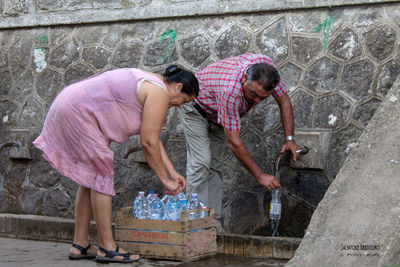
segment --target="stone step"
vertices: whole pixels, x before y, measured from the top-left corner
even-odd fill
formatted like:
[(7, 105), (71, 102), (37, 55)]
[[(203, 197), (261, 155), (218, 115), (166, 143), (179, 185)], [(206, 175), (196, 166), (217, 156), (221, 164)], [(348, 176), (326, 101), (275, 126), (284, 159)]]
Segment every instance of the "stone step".
[[(74, 232), (74, 220), (64, 218), (34, 215), (26, 215), (8, 214), (4, 213), (0, 215), (0, 236), (23, 239), (27, 239), (47, 241), (55, 241), (69, 243), (73, 240)], [(297, 238), (260, 236), (238, 235), (225, 233), (217, 235), (217, 245), (218, 253), (235, 256), (254, 258), (264, 258), (287, 259), (291, 259), (300, 243), (301, 239)], [(97, 235), (95, 222), (91, 222), (89, 233), (89, 238), (91, 243), (97, 243)], [(113, 224), (113, 234), (115, 231), (115, 224)]]

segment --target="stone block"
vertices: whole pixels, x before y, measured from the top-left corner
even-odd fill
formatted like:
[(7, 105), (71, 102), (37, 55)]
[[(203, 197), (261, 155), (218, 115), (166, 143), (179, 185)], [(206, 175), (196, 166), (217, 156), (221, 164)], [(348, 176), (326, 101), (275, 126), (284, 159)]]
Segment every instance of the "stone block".
[(277, 241), (273, 241), (275, 242), (272, 242), (272, 257), (275, 258), (283, 259), (283, 248), (281, 244)]
[(234, 238), (233, 236), (234, 251), (234, 255), (237, 256), (243, 256), (244, 249), (243, 244), (244, 246), (243, 238), (239, 236), (235, 236)]
[(5, 223), (4, 229), (4, 233), (9, 234), (10, 234), (12, 230), (11, 226), (12, 228), (12, 218), (13, 217), (9, 216), (6, 215), (4, 219), (4, 225)]
[(286, 26), (286, 22), (285, 17), (277, 21), (271, 25), (262, 30), (256, 37), (256, 44), (260, 50), (261, 53), (267, 55), (273, 59), (275, 64), (279, 64), (279, 63), (287, 58), (288, 54), (289, 46), (287, 33)]
[(224, 236), (222, 235), (217, 235), (217, 252), (223, 254), (224, 252)]
[(344, 67), (343, 74), (339, 88), (340, 90), (344, 92), (352, 98), (357, 101), (361, 101), (371, 95), (372, 87), (374, 79), (374, 73), (376, 72), (376, 68), (372, 61), (364, 59), (359, 61), (351, 63)]
[(215, 48), (217, 56), (221, 59), (230, 57), (242, 54), (249, 50), (250, 43), (251, 41), (251, 37), (250, 33), (236, 26), (234, 26), (224, 32), (218, 39), (215, 44)]
[(284, 242), (280, 244), (282, 249), (282, 258), (285, 259), (291, 259), (293, 256), (293, 249), (291, 244), (289, 243)]
[(296, 169), (314, 169), (325, 170), (326, 159), (330, 140), (330, 132), (299, 132), (301, 131), (295, 133), (297, 146), (298, 145), (301, 147), (307, 146), (309, 150), (308, 154), (301, 155), (297, 161), (290, 166)]
[(10, 216), (8, 222), (10, 225), (8, 229), (10, 230), (9, 232), (14, 236), (18, 236), (19, 230), (19, 221), (20, 221), (18, 217), (13, 215), (11, 218)]
[[(89, 242), (96, 243), (97, 243), (98, 239), (97, 238), (97, 231), (95, 222), (91, 222), (89, 229)], [(115, 236), (115, 224), (112, 224), (112, 228), (113, 236)]]
[(253, 255), (253, 245), (252, 238), (250, 237), (243, 237), (243, 255), (246, 257), (252, 257)]
[(224, 239), (224, 254), (232, 255), (234, 254), (234, 250), (233, 237), (231, 236), (225, 236)]
[(1, 216), (0, 219), (0, 233), (5, 233), (6, 231), (6, 221), (4, 216)]
[(252, 256), (258, 258), (262, 258), (263, 256), (263, 243), (261, 238), (253, 238), (252, 242), (252, 246), (253, 252)]
[(12, 0), (14, 1), (9, 0), (5, 0), (4, 3), (4, 11), (3, 11), (5, 16), (17, 16), (23, 13), (26, 13), (27, 11), (27, 6), (25, 0)]
[(266, 240), (263, 240), (263, 256), (264, 258), (269, 257), (275, 257), (275, 254), (273, 250), (273, 244), (272, 240), (268, 239), (264, 239)]
[(19, 147), (14, 147), (10, 149), (9, 153), (9, 157), (12, 159), (31, 159), (29, 148), (31, 144), (31, 133), (29, 130), (25, 129), (11, 129), (10, 132), (10, 141), (18, 142), (22, 145)]
[(209, 44), (207, 40), (204, 36), (200, 35), (199, 35), (180, 41), (180, 43), (182, 51), (182, 57), (189, 62), (192, 66), (196, 67), (202, 64), (210, 55), (211, 54)]
[(60, 232), (59, 234), (61, 239), (64, 240), (73, 240), (74, 236), (74, 228), (75, 226), (73, 222), (60, 222), (60, 229), (59, 227)]
[(61, 228), (61, 224), (59, 222), (55, 222), (50, 224), (49, 225), (46, 221), (45, 225), (41, 225), (46, 228), (44, 232), (45, 234), (43, 238), (50, 239), (50, 240), (55, 239), (60, 239), (61, 237), (60, 232)]
[(39, 227), (40, 221), (34, 217), (38, 217), (36, 216), (32, 216), (32, 218), (24, 220), (24, 223), (21, 224), (24, 229), (23, 230), (26, 236), (33, 237), (40, 239), (43, 239), (42, 236), (45, 230), (44, 228), (42, 232)]

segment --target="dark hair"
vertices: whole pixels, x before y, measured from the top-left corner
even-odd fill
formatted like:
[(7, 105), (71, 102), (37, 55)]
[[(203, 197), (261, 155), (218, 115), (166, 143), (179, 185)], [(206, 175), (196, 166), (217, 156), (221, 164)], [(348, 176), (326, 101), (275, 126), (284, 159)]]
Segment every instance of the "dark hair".
[(255, 64), (251, 64), (247, 71), (248, 77), (248, 82), (256, 81), (257, 82), (261, 85), (262, 85), (264, 90), (269, 91), (274, 89), (279, 82), (280, 81), (280, 77), (278, 72), (276, 68), (268, 64), (264, 63), (259, 63)]
[(197, 97), (199, 92), (199, 86), (198, 81), (194, 74), (191, 72), (183, 69), (175, 65), (170, 65), (172, 66), (167, 67), (163, 76), (164, 76), (168, 83), (174, 82), (183, 84), (182, 91), (184, 93), (191, 96), (194, 95)]

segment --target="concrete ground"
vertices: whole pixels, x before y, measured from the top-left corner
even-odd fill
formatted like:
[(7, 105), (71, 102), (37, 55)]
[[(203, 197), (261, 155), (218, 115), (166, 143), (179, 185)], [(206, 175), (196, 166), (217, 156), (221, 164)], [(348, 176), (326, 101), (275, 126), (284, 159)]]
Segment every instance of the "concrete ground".
[(285, 265), (288, 260), (268, 259), (243, 258), (218, 254), (215, 258), (201, 260), (189, 263), (185, 263), (170, 261), (146, 259), (142, 258), (138, 263), (124, 264), (117, 263), (109, 264), (100, 264), (93, 260), (88, 260), (72, 261), (68, 259), (69, 250), (71, 245), (66, 243), (43, 241), (38, 241), (0, 237), (0, 266), (9, 267), (23, 267), (27, 266), (31, 267), (58, 266), (56, 267), (73, 266), (81, 267), (98, 266), (139, 266), (143, 267), (160, 266), (165, 266), (194, 267), (198, 266), (217, 267), (221, 266), (238, 267), (244, 266), (249, 267), (254, 266), (261, 267), (265, 266), (270, 267), (281, 267)]

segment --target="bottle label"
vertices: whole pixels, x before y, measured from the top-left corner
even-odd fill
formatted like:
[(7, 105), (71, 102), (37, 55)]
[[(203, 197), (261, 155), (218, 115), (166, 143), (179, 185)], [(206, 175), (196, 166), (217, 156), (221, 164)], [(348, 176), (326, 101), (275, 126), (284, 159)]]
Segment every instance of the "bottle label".
[(270, 204), (270, 214), (281, 214), (281, 204)]

